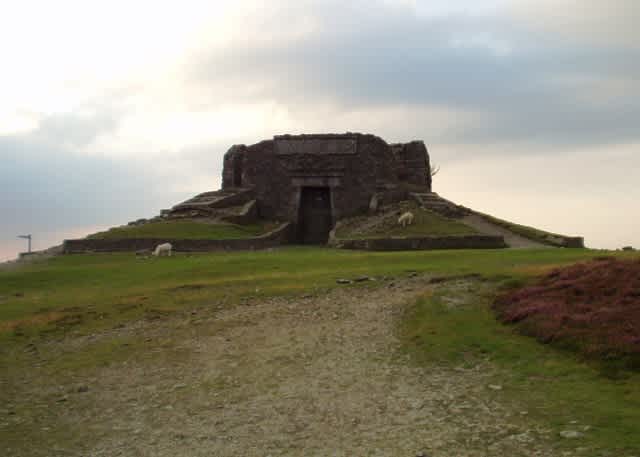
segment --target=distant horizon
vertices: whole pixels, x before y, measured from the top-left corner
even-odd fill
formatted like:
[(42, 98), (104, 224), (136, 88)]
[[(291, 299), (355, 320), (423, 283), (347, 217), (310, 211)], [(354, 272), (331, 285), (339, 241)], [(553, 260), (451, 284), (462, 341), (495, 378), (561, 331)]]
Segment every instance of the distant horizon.
[[(96, 232), (107, 230), (112, 227), (123, 225), (140, 218), (149, 218), (159, 215), (160, 209), (168, 208), (198, 193), (219, 189), (219, 185), (217, 188), (204, 189), (185, 195), (169, 205), (164, 205), (156, 211), (150, 211), (143, 215), (131, 217), (126, 220), (115, 221), (110, 224), (92, 226), (74, 227), (62, 231), (33, 233), (32, 251), (41, 251), (60, 244), (66, 239), (82, 238)], [(629, 245), (638, 248), (638, 244), (611, 241), (608, 245), (600, 237), (599, 241), (603, 244), (595, 245), (582, 232), (566, 233), (553, 227), (532, 223), (526, 223), (525, 220), (531, 221), (536, 215), (535, 210), (528, 214), (526, 210), (518, 213), (524, 218), (520, 220), (511, 219), (502, 214), (495, 214), (486, 208), (492, 207), (485, 204), (475, 207), (468, 202), (455, 200), (449, 195), (439, 192), (441, 196), (451, 199), (456, 203), (478, 211), (485, 212), (497, 217), (521, 224), (528, 225), (547, 231), (570, 236), (584, 236), (586, 248), (597, 249), (617, 250)], [(0, 262), (3, 262), (16, 259), (21, 252), (26, 252), (27, 243), (16, 235), (15, 241), (7, 239), (4, 243), (0, 243)], [(25, 246), (24, 251), (16, 247), (21, 245)], [(438, 176), (434, 178), (437, 187)], [(438, 193), (437, 189), (433, 190)]]

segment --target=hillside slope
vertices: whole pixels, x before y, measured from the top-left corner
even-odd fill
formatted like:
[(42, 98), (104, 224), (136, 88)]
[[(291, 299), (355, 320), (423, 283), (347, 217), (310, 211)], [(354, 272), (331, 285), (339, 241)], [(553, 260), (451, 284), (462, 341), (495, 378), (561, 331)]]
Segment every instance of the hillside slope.
[[(612, 381), (573, 357), (515, 333), (495, 320), (488, 303), (502, 285), (524, 280), (552, 268), (601, 254), (585, 250), (448, 251), (381, 253), (289, 248), (265, 252), (241, 252), (145, 259), (129, 254), (62, 256), (0, 273), (0, 453), (13, 456), (155, 455), (159, 456), (240, 455), (400, 455), (525, 456), (634, 455), (640, 448), (640, 393), (637, 373)], [(563, 438), (562, 432), (575, 432), (576, 439)]]

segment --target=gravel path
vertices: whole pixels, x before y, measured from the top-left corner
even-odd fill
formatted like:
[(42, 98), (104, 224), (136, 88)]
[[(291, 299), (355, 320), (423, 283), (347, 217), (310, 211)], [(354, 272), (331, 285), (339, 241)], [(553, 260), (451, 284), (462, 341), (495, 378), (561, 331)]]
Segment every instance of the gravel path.
[(422, 452), (430, 456), (521, 456), (551, 455), (539, 439), (546, 432), (529, 427), (499, 403), (499, 393), (487, 389), (489, 372), (480, 366), (469, 369), (432, 369), (427, 372), (413, 366), (398, 351), (398, 342), (394, 334), (394, 321), (406, 303), (424, 289), (424, 280), (414, 279), (384, 289), (340, 289), (326, 295), (295, 300), (276, 299), (224, 311), (199, 323), (204, 330), (215, 322), (216, 332), (194, 331), (193, 337), (180, 343), (189, 353), (189, 363), (171, 372), (164, 367), (136, 367), (137, 374), (115, 371), (103, 374), (99, 391), (118, 384), (127, 392), (137, 392), (135, 405), (106, 395), (95, 400), (110, 409), (117, 428), (134, 432), (136, 440), (119, 433), (106, 438), (91, 450), (90, 455), (209, 456), (275, 456), (290, 455), (347, 456), (414, 456)]
[[(298, 299), (281, 298), (248, 302), (243, 306), (195, 313), (130, 331), (148, 336), (149, 348), (140, 355), (101, 369), (89, 379), (74, 379), (72, 384), (58, 387), (64, 392), (81, 382), (88, 385), (83, 394), (69, 394), (64, 403), (53, 403), (56, 422), (85, 436), (78, 444), (62, 443), (58, 448), (25, 450), (12, 455), (142, 456), (392, 456), (466, 457), (511, 456), (557, 456), (547, 446), (549, 432), (527, 422), (527, 417), (501, 403), (501, 391), (488, 388), (493, 371), (485, 366), (462, 368), (418, 368), (400, 350), (395, 331), (397, 320), (407, 305), (428, 288), (428, 278), (417, 277), (361, 288), (346, 288)], [(30, 395), (40, 395), (42, 385)]]

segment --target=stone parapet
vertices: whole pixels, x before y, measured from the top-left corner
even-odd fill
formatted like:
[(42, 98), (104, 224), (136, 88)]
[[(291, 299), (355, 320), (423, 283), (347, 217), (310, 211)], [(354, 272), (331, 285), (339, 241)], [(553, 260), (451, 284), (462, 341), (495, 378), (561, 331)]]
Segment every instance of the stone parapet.
[(334, 247), (346, 249), (352, 249), (380, 251), (423, 250), (454, 249), (499, 249), (507, 247), (502, 236), (479, 235), (462, 235), (458, 236), (423, 237), (403, 238), (383, 238), (361, 239), (334, 239), (329, 243)]
[(143, 250), (153, 250), (158, 244), (171, 243), (174, 251), (185, 252), (202, 252), (236, 250), (257, 250), (275, 247), (291, 242), (293, 235), (292, 223), (285, 223), (269, 233), (258, 237), (243, 239), (184, 239), (150, 238), (110, 239), (81, 239), (65, 240), (63, 244), (63, 254), (70, 254), (100, 252), (131, 252)]

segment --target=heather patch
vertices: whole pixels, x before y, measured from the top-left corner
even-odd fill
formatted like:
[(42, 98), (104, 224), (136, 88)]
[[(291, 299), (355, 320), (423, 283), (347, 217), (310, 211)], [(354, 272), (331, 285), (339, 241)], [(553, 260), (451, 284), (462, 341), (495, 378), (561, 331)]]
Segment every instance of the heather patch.
[(606, 361), (614, 360), (619, 364), (636, 369), (640, 368), (640, 261), (604, 258), (589, 262), (552, 270), (536, 283), (501, 295), (496, 301), (494, 306), (502, 322), (517, 323), (523, 333), (533, 336), (546, 343), (552, 343), (575, 350), (587, 356)]

